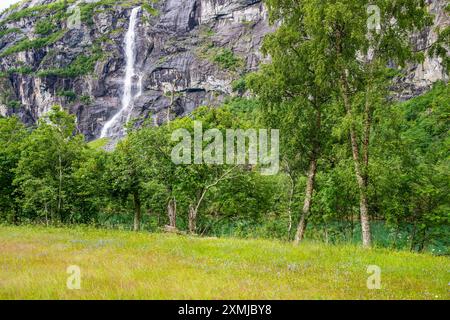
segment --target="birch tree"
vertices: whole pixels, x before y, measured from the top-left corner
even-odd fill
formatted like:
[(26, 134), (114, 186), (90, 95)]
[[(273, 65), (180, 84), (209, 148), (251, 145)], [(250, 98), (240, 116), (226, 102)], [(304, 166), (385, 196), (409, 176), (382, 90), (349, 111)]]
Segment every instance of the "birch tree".
[[(375, 107), (386, 96), (386, 90), (378, 90), (388, 86), (390, 78), (386, 68), (389, 63), (401, 67), (407, 62), (420, 59), (423, 55), (415, 53), (409, 39), (412, 32), (421, 30), (431, 22), (427, 14), (424, 1), (419, 0), (407, 1), (372, 1), (370, 8), (365, 1), (351, 0), (321, 1), (267, 0), (272, 22), (282, 25), (274, 35), (269, 37), (269, 48), (283, 48), (270, 51), (276, 69), (273, 88), (275, 92), (285, 92), (278, 101), (283, 102), (293, 97), (293, 90), (284, 90), (283, 84), (302, 88), (301, 95), (317, 105), (322, 105), (316, 101), (329, 93), (341, 107), (340, 114), (336, 113), (347, 132), (354, 165), (354, 172), (359, 191), (359, 203), (363, 245), (367, 247), (371, 246), (370, 216), (367, 189), (369, 181), (369, 163), (370, 135), (372, 127), (371, 116)], [(311, 156), (302, 217), (299, 224), (296, 241), (302, 236), (305, 223), (303, 218), (310, 209), (315, 173), (317, 169), (316, 156)], [(276, 65), (277, 61), (283, 60), (285, 56), (289, 57), (284, 64)], [(296, 74), (301, 69), (301, 76), (293, 81), (292, 76)], [(311, 118), (310, 122), (320, 123), (318, 116)], [(311, 150), (316, 150), (313, 142)], [(312, 73), (311, 79), (306, 78)]]

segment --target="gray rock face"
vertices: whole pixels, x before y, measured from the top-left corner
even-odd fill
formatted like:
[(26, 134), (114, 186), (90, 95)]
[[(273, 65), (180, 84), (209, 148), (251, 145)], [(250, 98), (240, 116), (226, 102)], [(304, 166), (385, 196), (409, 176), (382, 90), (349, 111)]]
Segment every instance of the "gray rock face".
[[(406, 72), (406, 76), (400, 79), (396, 88), (399, 100), (406, 100), (421, 94), (428, 90), (435, 82), (441, 80), (448, 81), (448, 78), (442, 66), (440, 58), (434, 58), (426, 56), (425, 61), (421, 64), (409, 66), (409, 70)], [(429, 47), (436, 41), (438, 36), (437, 32), (438, 28), (442, 30), (450, 25), (450, 18), (445, 10), (448, 5), (448, 0), (427, 0), (429, 7), (429, 11), (435, 16), (434, 25), (428, 28), (421, 33), (413, 36), (416, 50), (421, 51)]]
[[(103, 126), (120, 109), (125, 65), (123, 43), (132, 6), (111, 1), (85, 0), (69, 7), (70, 15), (56, 23), (62, 36), (52, 43), (7, 55), (2, 54), (27, 38), (31, 40), (38, 37), (36, 30), (39, 22), (48, 20), (55, 15), (55, 11), (42, 11), (16, 19), (9, 18), (15, 13), (25, 9), (38, 8), (56, 2), (51, 0), (33, 0), (24, 2), (16, 8), (0, 14), (0, 71), (4, 72), (0, 80), (0, 114), (18, 114), (26, 124), (33, 124), (55, 104), (59, 104), (77, 116), (78, 129), (89, 140), (97, 138)], [(176, 117), (190, 112), (200, 105), (218, 105), (228, 96), (232, 95), (232, 82), (248, 72), (256, 70), (263, 58), (259, 51), (264, 35), (272, 30), (268, 24), (267, 13), (261, 0), (159, 0), (154, 5), (154, 10), (141, 9), (136, 30), (136, 59), (134, 85), (135, 98), (132, 117), (141, 119), (152, 118), (156, 125), (166, 121), (167, 117)], [(412, 66), (410, 75), (403, 80), (405, 95), (414, 95), (437, 79), (443, 79), (442, 70), (437, 67), (436, 61), (431, 60), (422, 66)], [(77, 76), (45, 71), (67, 69), (84, 56), (88, 58), (94, 56), (99, 50), (103, 53), (95, 60), (91, 72)], [(436, 23), (441, 26), (448, 24), (448, 18), (443, 11), (445, 0), (436, 0), (430, 5), (437, 15)], [(93, 8), (91, 19), (82, 16), (81, 23), (77, 23), (76, 9), (89, 2)], [(432, 29), (417, 38), (426, 43), (433, 41), (435, 33)]]
[[(141, 92), (134, 101), (133, 118), (153, 118), (156, 124), (164, 122), (168, 116), (173, 117), (188, 113), (200, 105), (219, 105), (231, 92), (231, 82), (257, 67), (262, 58), (258, 50), (265, 34), (270, 31), (261, 0), (162, 0), (154, 5), (156, 15), (143, 9), (140, 13), (136, 34), (136, 75), (134, 90)], [(65, 32), (63, 37), (51, 45), (6, 56), (0, 58), (0, 70), (7, 72), (20, 66), (30, 66), (33, 72), (29, 74), (13, 73), (1, 79), (0, 84), (20, 106), (7, 108), (5, 101), (1, 102), (0, 113), (17, 113), (25, 123), (33, 124), (55, 104), (60, 104), (77, 116), (78, 130), (91, 140), (99, 136), (102, 127), (120, 108), (125, 64), (123, 44), (124, 35), (127, 29), (131, 6), (114, 4), (96, 7), (90, 24), (83, 22), (77, 28), (70, 28), (66, 20), (60, 26)], [(81, 55), (90, 56), (93, 46), (100, 46), (104, 55), (97, 61), (93, 72), (84, 76), (70, 77), (50, 75), (42, 77), (35, 75), (40, 71), (67, 67)], [(20, 28), (21, 32), (8, 34), (0, 38), (0, 50), (6, 50), (25, 38), (36, 38), (35, 29), (37, 22), (49, 17), (32, 16), (5, 23), (4, 29)], [(54, 3), (50, 0), (35, 0), (24, 3), (17, 8), (0, 16), (0, 22), (13, 13), (27, 8)], [(224, 53), (226, 48), (236, 60), (236, 68), (225, 68), (214, 59)], [(62, 92), (72, 92), (83, 99), (68, 99)], [(92, 4), (99, 1), (91, 0)]]

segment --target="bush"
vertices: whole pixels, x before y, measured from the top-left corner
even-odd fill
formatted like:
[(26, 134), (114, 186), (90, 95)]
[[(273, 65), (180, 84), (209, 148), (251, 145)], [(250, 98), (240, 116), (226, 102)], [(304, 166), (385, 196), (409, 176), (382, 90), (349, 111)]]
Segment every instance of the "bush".
[(57, 76), (67, 78), (76, 78), (76, 77), (88, 74), (94, 71), (95, 65), (97, 61), (101, 58), (103, 54), (99, 49), (95, 48), (91, 56), (87, 56), (83, 55), (77, 57), (70, 65), (65, 68), (53, 69), (43, 70), (37, 73), (38, 77)]
[(244, 78), (241, 78), (232, 82), (232, 91), (241, 94), (245, 93), (246, 90), (247, 92), (247, 87), (246, 82)]
[(35, 33), (40, 35), (44, 35), (44, 36), (48, 35), (53, 32), (55, 28), (54, 24), (50, 21), (38, 21), (35, 27)]
[(69, 90), (65, 91), (63, 90), (61, 90), (57, 92), (57, 96), (61, 97), (65, 97), (70, 102), (72, 102), (76, 100), (77, 96), (74, 92)]
[(24, 51), (32, 49), (37, 49), (45, 47), (50, 45), (54, 43), (60, 39), (64, 35), (64, 31), (60, 31), (50, 35), (46, 37), (34, 39), (33, 40), (25, 39), (22, 40), (13, 46), (8, 48), (1, 53), (0, 57), (4, 57), (15, 53)]
[(6, 35), (13, 33), (19, 33), (22, 31), (18, 28), (12, 28), (8, 29), (4, 29), (0, 30), (0, 38), (1, 38)]
[(19, 108), (21, 106), (21, 102), (16, 100), (12, 100), (7, 102), (7, 107), (13, 109)]
[[(36, 16), (39, 15), (41, 16), (53, 13), (57, 13), (62, 11), (66, 8), (66, 4), (62, 1), (58, 1), (53, 3), (33, 6), (16, 12), (14, 12), (7, 16), (4, 20), (0, 22), (0, 25), (3, 25), (9, 22), (17, 21), (23, 18)], [(67, 3), (71, 3), (75, 1), (72, 0), (67, 1)]]
[(24, 75), (31, 74), (33, 71), (31, 67), (25, 66), (20, 66), (22, 67), (13, 68), (6, 71), (0, 73), (0, 77), (8, 77), (14, 74), (20, 74)]
[(235, 56), (233, 52), (229, 49), (224, 49), (219, 52), (218, 52), (214, 58), (214, 62), (218, 63), (221, 68), (224, 69), (231, 70), (235, 70), (242, 64), (242, 60), (238, 57)]
[(151, 15), (154, 16), (158, 16), (159, 13), (158, 10), (157, 10), (147, 3), (143, 3), (142, 6), (142, 8), (146, 11)]

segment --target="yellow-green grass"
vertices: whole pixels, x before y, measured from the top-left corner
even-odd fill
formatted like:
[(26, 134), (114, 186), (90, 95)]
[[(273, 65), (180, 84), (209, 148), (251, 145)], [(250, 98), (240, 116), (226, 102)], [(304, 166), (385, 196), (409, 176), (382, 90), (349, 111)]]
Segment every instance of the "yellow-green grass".
[[(381, 249), (369, 250), (350, 245), (332, 246), (316, 243), (306, 243), (298, 247), (278, 241), (203, 238), (164, 234), (154, 234), (84, 228), (65, 229), (38, 227), (0, 227), (0, 299), (449, 299), (450, 258)], [(371, 290), (367, 289), (367, 268), (370, 264), (381, 267), (381, 290)], [(67, 288), (67, 268), (72, 265), (80, 266), (81, 272), (81, 290), (71, 290)]]
[(110, 139), (108, 138), (101, 138), (94, 140), (88, 143), (88, 146), (93, 149), (100, 149), (104, 147), (109, 143)]

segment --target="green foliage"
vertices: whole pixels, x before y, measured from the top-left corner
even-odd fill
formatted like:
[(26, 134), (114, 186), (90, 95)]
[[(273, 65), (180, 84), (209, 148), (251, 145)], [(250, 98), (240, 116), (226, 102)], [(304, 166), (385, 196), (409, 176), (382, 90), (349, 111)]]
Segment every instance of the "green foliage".
[(158, 10), (154, 8), (153, 7), (153, 6), (148, 3), (143, 2), (145, 3), (142, 4), (142, 8), (148, 13), (152, 16), (158, 16), (159, 14)]
[(54, 24), (51, 21), (47, 20), (42, 20), (37, 22), (35, 28), (35, 32), (36, 34), (45, 36), (50, 34), (50, 33), (54, 32), (55, 28)]
[(20, 107), (21, 106), (21, 102), (16, 100), (12, 100), (8, 101), (6, 105), (7, 105), (8, 108), (15, 109)]
[(243, 78), (241, 78), (232, 82), (232, 88), (233, 92), (235, 92), (239, 94), (242, 94), (246, 92), (247, 88), (246, 80)]
[(77, 97), (76, 93), (70, 90), (58, 90), (56, 94), (57, 96), (66, 98), (69, 102), (72, 102), (76, 100), (77, 98)]
[[(410, 38), (410, 34), (431, 25), (432, 20), (423, 1), (394, 2), (381, 0), (370, 3), (380, 9), (380, 28), (369, 28), (367, 7), (356, 1), (289, 1), (268, 0), (267, 5), (271, 22), (282, 21), (281, 26), (264, 40), (263, 52), (271, 57), (272, 62), (262, 68), (258, 74), (249, 78), (250, 85), (258, 95), (264, 108), (266, 121), (280, 126), (285, 131), (283, 146), (288, 174), (306, 178), (304, 202), (300, 225), (305, 225), (308, 220), (315, 219), (309, 214), (318, 209), (310, 206), (315, 191), (320, 193), (319, 199), (323, 199), (319, 212), (331, 218), (337, 211), (336, 191), (321, 189), (321, 183), (335, 184), (335, 180), (321, 181), (321, 175), (325, 172), (354, 167), (353, 181), (345, 179), (343, 185), (351, 189), (350, 195), (354, 196), (355, 190), (359, 193), (359, 210), (364, 246), (371, 246), (370, 215), (375, 211), (369, 198), (372, 191), (370, 165), (374, 163), (370, 152), (373, 145), (372, 133), (377, 129), (378, 122), (372, 121), (374, 114), (389, 104), (388, 96), (393, 74), (386, 66), (391, 62), (402, 68), (409, 62), (423, 60), (423, 55), (414, 51)], [(351, 177), (351, 172), (347, 170), (346, 176), (329, 172), (334, 179)], [(300, 241), (303, 235), (300, 228), (295, 240)]]
[[(450, 45), (450, 26), (448, 26), (442, 30), (439, 30), (438, 34), (438, 38), (436, 42), (432, 46), (430, 49), (429, 54), (432, 56), (438, 57), (442, 59), (442, 63), (448, 75), (450, 71), (449, 43)], [(447, 7), (447, 13), (450, 13), (450, 7)]]
[(16, 167), (20, 159), (22, 143), (26, 138), (28, 134), (24, 126), (17, 117), (5, 118), (0, 118), (0, 191), (0, 219), (13, 223), (17, 223), (20, 210), (15, 201), (13, 202), (15, 189), (12, 184), (15, 175), (13, 171)]
[(13, 101), (17, 101), (17, 97), (11, 85), (10, 80), (6, 78), (0, 77), (0, 104), (9, 107)]
[[(401, 71), (401, 65), (424, 58), (413, 51), (409, 39), (410, 32), (430, 25), (422, 1), (374, 1), (382, 10), (382, 30), (378, 33), (367, 29), (366, 7), (354, 0), (326, 1), (266, 0), (271, 21), (283, 21), (276, 30), (265, 38), (262, 51), (272, 59), (258, 71), (233, 82), (233, 90), (242, 96), (248, 89), (256, 95), (251, 99), (237, 97), (228, 99), (221, 108), (201, 107), (186, 116), (155, 127), (151, 120), (129, 123), (126, 137), (109, 153), (102, 147), (114, 145), (113, 141), (98, 139), (88, 144), (77, 132), (74, 118), (56, 107), (31, 130), (26, 130), (16, 118), (0, 118), (0, 168), (0, 220), (16, 223), (39, 222), (50, 224), (87, 223), (101, 226), (130, 229), (134, 221), (141, 220), (141, 230), (158, 231), (169, 223), (169, 207), (177, 212), (176, 225), (178, 229), (213, 236), (263, 237), (291, 240), (310, 191), (312, 204), (305, 216), (308, 223), (306, 239), (330, 243), (357, 242), (361, 239), (360, 210), (362, 196), (367, 200), (375, 246), (448, 254), (450, 218), (448, 139), (450, 102), (448, 84), (440, 83), (424, 95), (403, 103), (394, 103), (389, 91), (393, 77)], [(172, 133), (179, 128), (192, 135), (195, 121), (201, 121), (204, 130), (216, 128), (222, 133), (231, 128), (275, 128), (280, 130), (282, 172), (274, 176), (262, 176), (252, 166), (210, 165), (175, 165), (170, 156), (178, 141), (172, 141)], [(37, 76), (78, 77), (91, 73), (104, 53), (95, 44), (88, 55), (81, 55), (64, 68), (38, 71)], [(57, 20), (43, 20), (36, 25), (37, 40), (25, 39), (3, 51), (2, 55), (48, 46), (57, 41), (64, 31), (56, 32)], [(244, 62), (230, 50), (217, 48), (206, 42), (199, 54), (225, 70), (238, 71)], [(132, 6), (143, 3), (143, 9), (154, 15), (149, 2), (101, 0), (97, 2), (81, 4), (83, 22), (90, 24), (99, 10), (111, 10), (115, 5)], [(32, 74), (32, 68), (22, 65), (2, 73), (2, 105), (16, 109), (21, 108), (7, 77), (17, 74)], [(59, 2), (7, 16), (14, 19), (63, 10)], [(59, 90), (56, 95), (88, 105), (91, 97), (78, 97), (71, 90)], [(443, 30), (430, 54), (443, 57), (447, 32)], [(400, 70), (385, 68), (393, 61)], [(194, 210), (196, 227), (192, 228), (192, 217)], [(4, 35), (15, 31), (3, 28)], [(358, 164), (362, 172), (354, 173)], [(369, 50), (375, 54), (370, 59)]]
[(215, 33), (214, 29), (209, 26), (205, 25), (201, 25), (199, 30), (200, 37), (205, 40), (209, 38), (210, 38), (215, 35)]
[[(405, 229), (403, 221), (409, 221), (411, 226), (406, 226), (410, 231), (410, 245), (411, 249), (423, 250), (425, 246), (437, 246), (442, 239), (448, 239), (450, 222), (450, 200), (448, 192), (448, 181), (450, 181), (450, 165), (448, 154), (450, 122), (448, 117), (450, 110), (450, 99), (448, 84), (437, 83), (433, 89), (424, 95), (398, 105), (392, 110), (389, 117), (385, 117), (379, 132), (379, 148), (374, 150), (379, 157), (374, 165), (377, 174), (374, 179), (377, 189), (389, 191), (389, 198), (382, 197), (380, 202), (388, 222), (400, 231)], [(443, 243), (448, 249), (448, 241)]]
[(67, 114), (55, 106), (50, 113), (40, 122), (38, 128), (31, 133), (23, 142), (21, 155), (16, 168), (14, 170), (15, 175), (13, 183), (16, 188), (16, 201), (21, 207), (21, 212), (20, 220), (39, 220), (48, 223), (81, 221), (82, 209), (73, 207), (76, 202), (72, 187), (73, 179), (72, 175), (77, 161), (81, 158), (84, 147), (83, 137), (79, 135), (73, 135), (75, 128), (74, 117)]
[(4, 9), (1, 13), (2, 15), (14, 10), (15, 10), (19, 7), (20, 3), (21, 2), (16, 2), (18, 3), (15, 3)]
[(229, 49), (222, 49), (217, 52), (213, 58), (213, 61), (216, 63), (223, 69), (229, 70), (236, 71), (236, 69), (242, 66), (242, 59), (238, 57)]
[(24, 51), (32, 49), (37, 49), (45, 47), (53, 44), (59, 40), (64, 36), (65, 31), (58, 31), (48, 36), (31, 40), (27, 39), (23, 39), (16, 44), (4, 50), (0, 55), (0, 57), (4, 57), (15, 53)]
[(13, 74), (17, 74), (26, 75), (30, 74), (34, 71), (33, 70), (31, 67), (25, 66), (20, 66), (22, 67), (13, 68), (8, 70), (5, 74), (9, 76)]
[(87, 95), (84, 95), (80, 97), (80, 101), (84, 104), (86, 105), (90, 105), (92, 102), (92, 101), (91, 97)]
[[(15, 11), (11, 13), (4, 19), (0, 23), (0, 25), (4, 25), (7, 23), (22, 20), (20, 19), (27, 18), (37, 16), (46, 16), (52, 14), (56, 14), (66, 9), (66, 5), (73, 3), (76, 0), (61, 0), (47, 4), (33, 6), (19, 11)], [(16, 8), (15, 7), (11, 7), (10, 11)]]
[[(16, 118), (0, 119), (0, 140), (5, 141), (14, 136), (0, 155), (2, 170), (9, 178), (2, 178), (3, 199), (0, 203), (0, 217), (3, 221), (56, 223), (92, 223), (102, 226), (130, 229), (137, 207), (141, 209), (141, 225), (144, 230), (156, 231), (168, 223), (167, 208), (169, 201), (175, 198), (177, 206), (177, 227), (182, 230), (188, 230), (188, 210), (198, 203), (201, 191), (231, 167), (212, 165), (175, 165), (170, 158), (175, 142), (171, 138), (172, 131), (182, 127), (192, 133), (194, 120), (202, 121), (204, 128), (259, 128), (258, 119), (265, 116), (260, 114), (260, 101), (235, 97), (219, 109), (201, 108), (188, 117), (177, 119), (157, 128), (146, 122), (140, 130), (130, 127), (127, 138), (119, 143), (113, 152), (102, 151), (109, 139), (100, 139), (86, 145), (81, 136), (74, 135), (74, 119), (57, 108), (29, 134)], [(370, 168), (373, 179), (368, 191), (374, 217), (386, 223), (372, 223), (374, 237), (378, 246), (432, 251), (436, 254), (448, 254), (448, 193), (448, 110), (449, 106), (447, 85), (439, 84), (428, 94), (385, 110), (390, 116), (376, 114), (376, 119), (383, 119), (372, 138), (377, 141), (371, 151), (373, 158)], [(232, 174), (209, 190), (200, 204), (196, 229), (199, 234), (216, 236), (260, 237), (290, 239), (301, 209), (306, 178), (300, 174), (294, 176), (295, 195), (291, 204), (289, 198), (291, 183), (287, 173), (266, 177), (246, 167), (233, 168)], [(356, 183), (352, 176), (352, 164), (344, 141), (337, 140), (322, 162), (317, 178), (317, 186), (306, 239), (335, 243), (357, 242), (361, 235), (357, 220), (359, 199)], [(282, 148), (282, 157), (294, 153), (288, 148)], [(12, 193), (14, 202), (9, 201)]]
[(31, 67), (25, 66), (20, 66), (22, 67), (12, 68), (4, 72), (0, 72), (0, 77), (3, 78), (7, 78), (15, 74), (28, 75), (33, 73), (33, 71)]
[(80, 14), (82, 22), (83, 22), (89, 25), (93, 25), (93, 17), (95, 13), (96, 8), (101, 5), (105, 5), (112, 4), (112, 1), (104, 0), (99, 1), (90, 3), (82, 3), (80, 7)]
[(88, 143), (88, 146), (93, 149), (100, 149), (104, 147), (110, 140), (109, 138), (101, 138), (92, 141)]
[(55, 76), (67, 78), (74, 78), (92, 73), (98, 60), (103, 57), (103, 52), (97, 47), (92, 48), (92, 54), (88, 56), (84, 55), (80, 55), (71, 63), (67, 67), (58, 69), (54, 69), (42, 70), (37, 73), (37, 77), (42, 77)]
[(0, 31), (0, 38), (1, 38), (9, 34), (16, 33), (20, 33), (22, 32), (21, 29), (17, 28), (12, 28), (6, 29), (8, 28), (2, 28)]
[[(114, 6), (121, 6), (125, 7), (141, 5), (149, 14), (154, 15), (158, 15), (158, 13), (148, 2), (148, 0), (100, 0), (93, 2), (84, 2), (79, 4), (81, 20), (88, 25), (93, 25), (93, 18), (95, 14), (104, 10), (113, 10)], [(151, 0), (151, 2), (156, 2), (153, 0)]]

